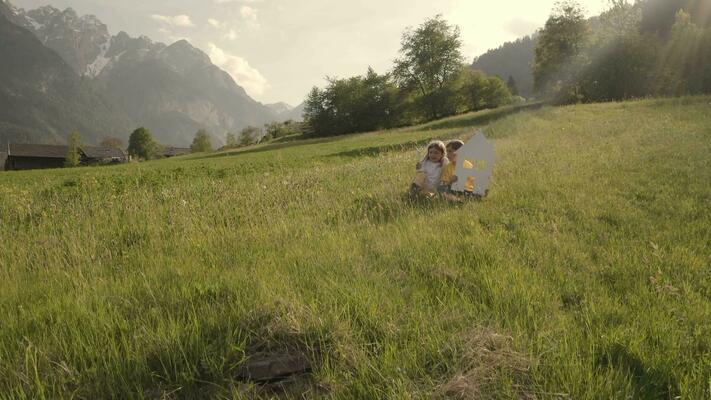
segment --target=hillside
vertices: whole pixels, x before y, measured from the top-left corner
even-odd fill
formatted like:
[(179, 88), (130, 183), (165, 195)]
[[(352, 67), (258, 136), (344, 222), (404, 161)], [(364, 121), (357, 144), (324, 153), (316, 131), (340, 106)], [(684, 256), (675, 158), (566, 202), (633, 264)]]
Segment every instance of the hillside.
[(498, 76), (505, 81), (508, 81), (509, 77), (513, 77), (516, 83), (519, 94), (526, 98), (534, 96), (534, 80), (531, 66), (535, 58), (534, 51), (536, 44), (536, 37), (533, 35), (521, 38), (513, 42), (507, 42), (495, 49), (492, 49), (477, 57), (472, 64), (472, 68), (483, 71), (488, 74)]
[[(584, 105), (519, 112), (509, 108), (469, 114), (406, 129), (263, 145), (232, 151), (110, 167), (0, 173), (0, 262), (4, 286), (0, 294), (0, 398), (158, 398), (566, 398), (709, 398), (711, 343), (711, 253), (711, 133), (710, 96), (679, 99)], [(495, 145), (498, 157), (491, 194), (482, 202), (410, 201), (405, 193), (425, 143), (432, 138), (465, 138), (481, 127)], [(276, 354), (311, 372), (279, 382), (250, 381), (247, 364)]]
[[(154, 41), (144, 36), (133, 38), (123, 31), (111, 36), (108, 27), (95, 16), (89, 15), (80, 16), (71, 8), (60, 10), (49, 5), (27, 11), (2, 0), (0, 4), (0, 13), (19, 28), (31, 32), (39, 41), (30, 46), (1, 47), (0, 58), (17, 58), (16, 51), (25, 54), (55, 52), (74, 74), (66, 79), (78, 82), (97, 97), (94, 101), (116, 110), (112, 115), (119, 115), (127, 122), (100, 133), (86, 130), (85, 125), (116, 123), (92, 107), (85, 108), (79, 119), (67, 128), (67, 124), (48, 106), (35, 107), (32, 115), (11, 121), (0, 118), (0, 125), (9, 123), (28, 133), (33, 141), (56, 142), (57, 138), (50, 134), (57, 131), (64, 137), (71, 131), (79, 130), (88, 142), (98, 143), (105, 135), (117, 136), (126, 142), (131, 131), (139, 126), (146, 126), (163, 143), (182, 146), (190, 144), (197, 130), (204, 127), (213, 135), (213, 143), (222, 143), (227, 132), (237, 132), (249, 125), (260, 125), (278, 119), (275, 113), (249, 96), (243, 88), (236, 84), (230, 75), (215, 65), (205, 53), (183, 40), (168, 45)], [(40, 103), (37, 94), (15, 88), (15, 93)], [(7, 75), (0, 75), (0, 86), (14, 84)], [(17, 142), (27, 141), (25, 135), (7, 135)], [(33, 122), (40, 118), (45, 126), (39, 127)]]
[(98, 142), (102, 136), (121, 135), (132, 127), (128, 116), (109, 102), (91, 86), (74, 74), (70, 67), (55, 53), (46, 47), (28, 31), (14, 24), (7, 19), (4, 4), (0, 3), (0, 55), (4, 61), (0, 65), (0, 146), (4, 146), (8, 142), (64, 143), (69, 132), (76, 131), (82, 132), (84, 138)]

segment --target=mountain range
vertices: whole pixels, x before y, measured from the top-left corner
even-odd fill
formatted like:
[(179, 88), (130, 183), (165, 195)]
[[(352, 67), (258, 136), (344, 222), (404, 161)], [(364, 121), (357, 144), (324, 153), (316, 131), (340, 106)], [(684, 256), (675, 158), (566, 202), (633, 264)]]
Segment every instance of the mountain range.
[(258, 126), (271, 121), (301, 118), (299, 110), (282, 103), (267, 106), (255, 101), (224, 71), (212, 63), (208, 56), (184, 39), (169, 45), (153, 41), (145, 36), (133, 38), (123, 31), (111, 36), (106, 25), (92, 15), (80, 16), (71, 8), (61, 10), (47, 6), (28, 11), (15, 7), (5, 0), (0, 0), (0, 59), (11, 61), (0, 66), (0, 141), (62, 143), (70, 131), (78, 131), (87, 143), (96, 143), (106, 136), (118, 137), (126, 142), (131, 130), (139, 126), (149, 128), (160, 143), (180, 146), (189, 145), (198, 129), (208, 129), (215, 144), (221, 143), (227, 132), (236, 133), (248, 125)]

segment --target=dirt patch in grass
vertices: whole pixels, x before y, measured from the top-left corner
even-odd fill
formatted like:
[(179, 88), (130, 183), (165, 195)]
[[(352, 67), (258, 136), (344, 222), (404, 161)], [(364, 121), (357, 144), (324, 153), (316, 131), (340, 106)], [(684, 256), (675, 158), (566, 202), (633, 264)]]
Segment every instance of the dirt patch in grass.
[(436, 398), (457, 399), (490, 399), (503, 398), (536, 399), (529, 372), (532, 360), (515, 349), (512, 337), (498, 333), (490, 328), (476, 328), (460, 335), (453, 349), (456, 359), (456, 371), (453, 377), (441, 384), (435, 391)]
[(238, 384), (237, 392), (252, 398), (316, 398), (328, 394), (328, 388), (314, 377), (313, 372), (321, 362), (325, 345), (323, 337), (319, 337), (315, 332), (303, 332), (279, 318), (272, 316), (265, 318), (262, 325), (254, 330), (250, 344), (246, 348), (244, 361), (234, 370), (233, 377)]

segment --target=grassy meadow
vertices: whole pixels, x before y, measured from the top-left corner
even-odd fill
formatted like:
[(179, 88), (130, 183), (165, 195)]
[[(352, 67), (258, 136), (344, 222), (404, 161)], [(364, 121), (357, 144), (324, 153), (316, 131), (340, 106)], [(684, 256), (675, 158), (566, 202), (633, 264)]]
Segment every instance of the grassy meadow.
[[(0, 173), (0, 399), (109, 398), (247, 398), (426, 399), (434, 398), (509, 399), (711, 399), (711, 97), (693, 97), (514, 111), (509, 109), (480, 112), (399, 130), (261, 145), (244, 149), (118, 166)], [(480, 202), (412, 201), (405, 194), (428, 139), (468, 138), (479, 127), (494, 143), (498, 156), (490, 195)], [(257, 383), (241, 378), (240, 371), (252, 357), (273, 354), (304, 354), (312, 371), (280, 382)]]

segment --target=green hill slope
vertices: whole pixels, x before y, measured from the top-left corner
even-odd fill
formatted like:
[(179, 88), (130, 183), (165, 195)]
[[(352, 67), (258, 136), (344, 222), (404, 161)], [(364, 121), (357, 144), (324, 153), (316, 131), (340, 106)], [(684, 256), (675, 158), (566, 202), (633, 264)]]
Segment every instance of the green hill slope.
[[(0, 260), (3, 288), (0, 292), (0, 397), (165, 397), (404, 398), (709, 398), (711, 375), (711, 157), (711, 97), (538, 109), (519, 113), (503, 110), (472, 114), (409, 129), (267, 145), (243, 150), (113, 167), (0, 173)], [(499, 159), (490, 196), (479, 203), (411, 202), (404, 194), (429, 138), (467, 138), (479, 126), (494, 141)], [(256, 383), (243, 378), (250, 359), (286, 354), (309, 361), (311, 372), (280, 383)]]

